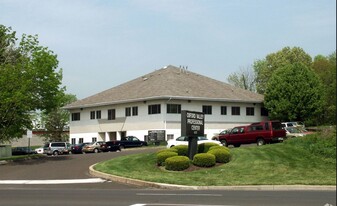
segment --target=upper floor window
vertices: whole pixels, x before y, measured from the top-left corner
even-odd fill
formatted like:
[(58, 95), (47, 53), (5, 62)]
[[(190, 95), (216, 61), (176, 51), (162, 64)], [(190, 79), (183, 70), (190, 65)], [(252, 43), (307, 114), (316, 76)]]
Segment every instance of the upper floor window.
[(157, 104), (153, 105), (149, 105), (148, 108), (148, 114), (160, 114), (161, 112), (161, 105), (160, 104)]
[(227, 115), (227, 106), (221, 106), (221, 115)]
[(125, 107), (125, 116), (131, 116), (131, 107), (127, 107), (126, 109)]
[(180, 114), (181, 112), (181, 105), (179, 104), (167, 104), (167, 113), (173, 113)]
[(268, 116), (268, 110), (266, 108), (262, 107), (261, 108), (261, 116)]
[(138, 107), (136, 106), (134, 107), (132, 107), (132, 116), (138, 116)]
[(255, 111), (254, 113), (254, 107), (246, 107), (246, 115), (249, 116), (254, 116)]
[(78, 113), (72, 113), (71, 116), (72, 121), (80, 121), (80, 112), (76, 112)]
[(240, 115), (240, 107), (233, 107), (231, 108), (232, 112), (231, 110), (232, 114), (233, 115)]
[(91, 111), (90, 114), (90, 119), (95, 119), (95, 111)]
[(204, 114), (206, 114), (211, 115), (212, 113), (212, 106), (208, 105), (203, 105), (202, 110)]
[(114, 120), (116, 118), (115, 115), (116, 111), (115, 113), (115, 109), (109, 109), (108, 112), (108, 120)]
[(99, 111), (96, 111), (96, 119), (101, 119), (101, 110), (97, 110)]

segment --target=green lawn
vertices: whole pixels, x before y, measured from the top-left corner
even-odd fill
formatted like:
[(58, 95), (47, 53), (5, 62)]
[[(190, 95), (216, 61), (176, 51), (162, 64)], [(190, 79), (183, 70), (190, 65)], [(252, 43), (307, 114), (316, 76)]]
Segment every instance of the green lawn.
[(257, 147), (244, 147), (231, 149), (232, 159), (229, 163), (211, 168), (196, 170), (188, 172), (184, 171), (177, 172), (173, 171), (166, 171), (156, 166), (156, 153), (125, 156), (107, 161), (96, 165), (95, 169), (103, 172), (126, 177), (156, 182), (185, 185), (206, 186), (252, 185), (293, 185), (297, 184), (306, 185), (336, 185), (336, 133), (327, 137), (323, 137), (318, 135), (314, 135), (288, 140), (283, 143), (274, 144)]

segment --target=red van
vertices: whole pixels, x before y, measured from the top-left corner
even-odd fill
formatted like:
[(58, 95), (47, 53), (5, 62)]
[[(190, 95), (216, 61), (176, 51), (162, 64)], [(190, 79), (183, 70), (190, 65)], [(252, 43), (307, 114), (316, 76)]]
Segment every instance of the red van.
[(243, 126), (234, 127), (229, 133), (223, 135), (219, 135), (219, 140), (224, 146), (233, 145), (238, 148), (241, 144), (246, 144), (257, 143), (258, 146), (263, 145), (267, 143), (278, 142), (282, 142), (286, 137), (286, 131), (283, 129), (280, 121), (265, 121), (263, 122), (253, 123), (249, 125)]

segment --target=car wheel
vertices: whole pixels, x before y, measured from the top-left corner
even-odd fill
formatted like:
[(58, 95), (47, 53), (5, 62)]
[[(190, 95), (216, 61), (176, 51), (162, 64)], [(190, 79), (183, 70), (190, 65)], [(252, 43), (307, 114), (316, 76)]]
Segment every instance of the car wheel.
[(260, 137), (257, 141), (257, 146), (261, 146), (265, 144), (265, 140), (261, 138)]
[(226, 147), (228, 147), (228, 144), (226, 140), (221, 140), (222, 145)]
[(59, 152), (58, 151), (54, 151), (53, 154), (54, 156), (58, 156), (59, 154)]
[(94, 153), (98, 153), (99, 152), (98, 149), (94, 149)]
[(240, 147), (242, 145), (240, 144), (234, 144), (234, 147)]

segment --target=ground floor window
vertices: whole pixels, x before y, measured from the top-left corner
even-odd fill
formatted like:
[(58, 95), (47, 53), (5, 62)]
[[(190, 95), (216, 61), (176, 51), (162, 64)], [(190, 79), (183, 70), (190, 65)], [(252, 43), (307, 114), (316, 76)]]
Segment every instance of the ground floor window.
[(240, 107), (232, 107), (232, 115), (240, 115)]

